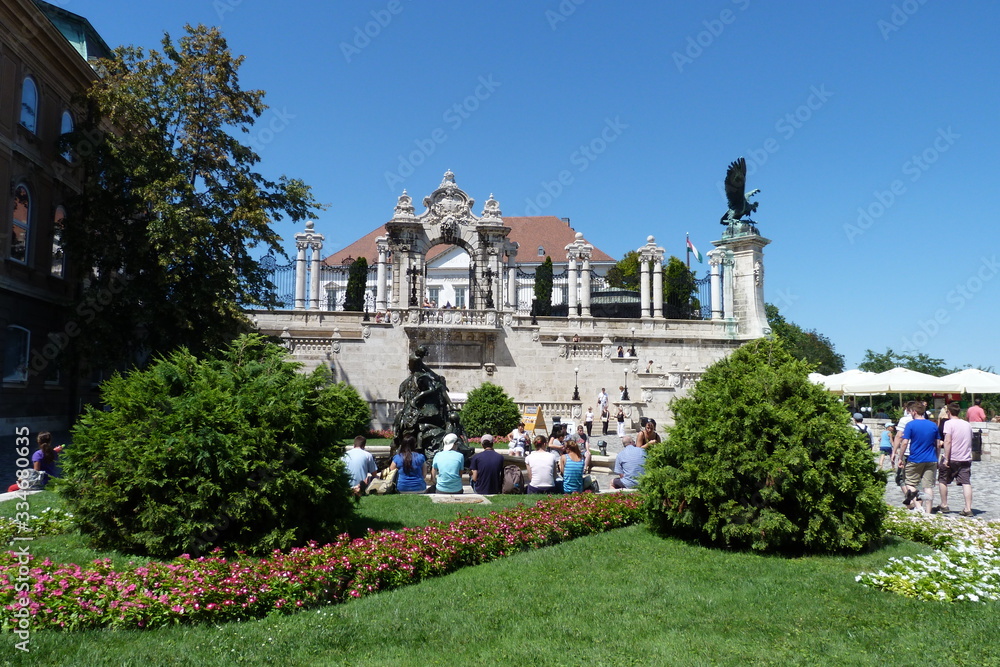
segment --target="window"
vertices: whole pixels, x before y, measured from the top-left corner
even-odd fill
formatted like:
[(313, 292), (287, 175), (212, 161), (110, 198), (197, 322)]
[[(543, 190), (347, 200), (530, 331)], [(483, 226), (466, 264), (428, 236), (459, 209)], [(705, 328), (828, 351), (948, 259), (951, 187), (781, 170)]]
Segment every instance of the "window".
[(22, 87), (22, 96), (20, 120), (20, 124), (33, 133), (37, 133), (38, 97), (36, 85), (31, 77), (26, 77), (23, 82)]
[(3, 382), (17, 382), (22, 383), (27, 382), (30, 333), (27, 329), (17, 326), (11, 325), (6, 327), (4, 345), (3, 368)]
[(466, 287), (455, 287), (455, 297), (456, 301), (455, 306), (457, 308), (466, 308)]
[(541, 257), (545, 256), (545, 254), (544, 247), (540, 246), (539, 246), (537, 251), (537, 255)]
[(20, 184), (14, 189), (13, 206), (13, 220), (9, 253), (10, 258), (23, 263), (27, 263), (29, 234), (31, 215), (31, 201), (29, 192), (24, 184)]
[(75, 126), (72, 115), (68, 110), (64, 110), (61, 121), (60, 134), (60, 141), (64, 150), (60, 155), (68, 162), (72, 162), (72, 154), (69, 147), (69, 142), (68, 135), (73, 132)]
[(440, 306), (439, 300), (441, 289), (440, 287), (429, 287), (428, 290), (429, 297), (429, 301), (436, 306)]
[(65, 266), (65, 253), (62, 244), (62, 238), (64, 221), (66, 214), (65, 209), (61, 206), (57, 206), (54, 216), (54, 223), (51, 258), (51, 275), (60, 278), (64, 278)]

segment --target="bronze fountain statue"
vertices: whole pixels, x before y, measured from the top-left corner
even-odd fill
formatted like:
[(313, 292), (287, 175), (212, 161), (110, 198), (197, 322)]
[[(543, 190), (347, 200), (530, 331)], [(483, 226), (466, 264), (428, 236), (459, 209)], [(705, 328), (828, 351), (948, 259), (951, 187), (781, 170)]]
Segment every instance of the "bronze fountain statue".
[(436, 453), (442, 450), (444, 437), (450, 433), (455, 433), (459, 438), (454, 450), (461, 452), (468, 462), (474, 451), (469, 445), (460, 421), (459, 413), (452, 405), (444, 378), (429, 368), (424, 361), (428, 351), (423, 344), (414, 350), (409, 357), (408, 364), (409, 374), (400, 385), (398, 393), (404, 404), (394, 420), (393, 453), (398, 447), (404, 435), (413, 435), (416, 441), (416, 450), (423, 453), (430, 462)]

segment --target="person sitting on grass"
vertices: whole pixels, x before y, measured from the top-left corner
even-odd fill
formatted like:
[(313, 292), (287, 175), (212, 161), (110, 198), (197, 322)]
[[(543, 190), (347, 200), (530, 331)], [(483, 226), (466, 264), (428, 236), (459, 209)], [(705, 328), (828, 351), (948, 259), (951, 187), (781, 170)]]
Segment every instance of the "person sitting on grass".
[(567, 452), (560, 457), (560, 471), (563, 477), (563, 493), (583, 492), (584, 488), (583, 477), (586, 464), (577, 441), (570, 438), (565, 444), (565, 451)]
[(489, 434), (484, 434), (481, 439), (481, 444), (483, 451), (473, 455), (470, 465), (472, 486), (476, 493), (484, 495), (498, 494), (502, 492), (503, 482), (504, 459), (502, 455), (496, 452), (493, 447), (493, 437)]
[(527, 494), (546, 494), (555, 492), (555, 478), (556, 462), (551, 453), (547, 451), (547, 439), (543, 436), (536, 436), (534, 443), (535, 451), (528, 455), (525, 459), (529, 480), (527, 487)]
[(361, 496), (373, 479), (373, 475), (377, 472), (377, 466), (372, 454), (365, 450), (366, 442), (365, 436), (358, 435), (354, 440), (354, 445), (352, 449), (347, 451), (342, 458), (350, 478), (350, 485), (355, 496)]
[(401, 440), (399, 450), (393, 458), (389, 470), (398, 470), (396, 489), (399, 493), (423, 493), (427, 490), (426, 479), (426, 458), (422, 453), (414, 451), (416, 443), (414, 436), (406, 435)]
[(463, 455), (454, 449), (459, 437), (452, 433), (445, 436), (443, 440), (443, 450), (434, 455), (432, 469), (432, 485), (428, 492), (432, 493), (463, 494), (462, 474), (465, 460)]
[(29, 473), (26, 469), (23, 474), (19, 472), (18, 479), (23, 480), (10, 485), (7, 492), (13, 492), (21, 490), (23, 485), (25, 490), (38, 490), (43, 489), (51, 477), (56, 477), (56, 464), (59, 454), (64, 450), (62, 446), (53, 447), (51, 443), (52, 437), (50, 432), (46, 431), (38, 433), (37, 440), (38, 449), (31, 456), (32, 470), (34, 474), (34, 483), (27, 479)]

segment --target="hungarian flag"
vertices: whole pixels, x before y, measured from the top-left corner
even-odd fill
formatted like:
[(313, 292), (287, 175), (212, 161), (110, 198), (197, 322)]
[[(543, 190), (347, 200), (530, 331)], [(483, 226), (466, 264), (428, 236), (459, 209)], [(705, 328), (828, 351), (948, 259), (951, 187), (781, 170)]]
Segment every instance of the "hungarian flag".
[(689, 237), (687, 239), (687, 246), (688, 252), (693, 253), (699, 263), (703, 263), (703, 258), (702, 254), (698, 251), (691, 241)]

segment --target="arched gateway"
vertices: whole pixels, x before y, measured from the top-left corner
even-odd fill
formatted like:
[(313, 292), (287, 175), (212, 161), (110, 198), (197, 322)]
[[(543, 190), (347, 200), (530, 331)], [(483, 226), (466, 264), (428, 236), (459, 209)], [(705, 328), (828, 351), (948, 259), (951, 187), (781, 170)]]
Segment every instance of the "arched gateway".
[(473, 310), (495, 309), (503, 302), (503, 267), (508, 263), (512, 264), (517, 253), (517, 246), (506, 239), (511, 229), (504, 224), (499, 204), (491, 195), (479, 217), (472, 212), (475, 201), (456, 185), (454, 174), (449, 170), (436, 190), (424, 199), (425, 211), (415, 216), (412, 200), (405, 191), (398, 199), (392, 220), (386, 224), (386, 235), (377, 239), (380, 267), (391, 256), (391, 285), (386, 284), (385, 271), (379, 275), (376, 302), (378, 310), (418, 307), (425, 293), (427, 252), (438, 244), (456, 245), (466, 251), (470, 257), (468, 307)]

